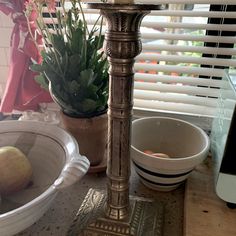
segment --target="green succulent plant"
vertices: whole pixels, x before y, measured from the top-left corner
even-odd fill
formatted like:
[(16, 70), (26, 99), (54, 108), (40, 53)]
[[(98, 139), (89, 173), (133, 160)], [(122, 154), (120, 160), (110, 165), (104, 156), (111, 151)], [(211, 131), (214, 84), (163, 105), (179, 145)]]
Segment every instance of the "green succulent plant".
[[(40, 16), (37, 20), (37, 24), (43, 37), (46, 47), (41, 51), (42, 61), (40, 64), (32, 64), (30, 69), (40, 73), (34, 78), (42, 87), (49, 90), (54, 101), (59, 104), (63, 112), (69, 115), (79, 117), (90, 117), (95, 116), (103, 112), (107, 109), (108, 90), (108, 63), (106, 58), (102, 49), (104, 38), (102, 34), (102, 20), (101, 15), (97, 20), (91, 30), (89, 31), (80, 1), (71, 0), (71, 6), (69, 10), (65, 9), (64, 1), (61, 1), (61, 10), (54, 13), (50, 12), (48, 13), (51, 19), (52, 23), (46, 24), (43, 18), (42, 4), (37, 4), (37, 10)], [(101, 19), (101, 24), (97, 26), (99, 19)]]

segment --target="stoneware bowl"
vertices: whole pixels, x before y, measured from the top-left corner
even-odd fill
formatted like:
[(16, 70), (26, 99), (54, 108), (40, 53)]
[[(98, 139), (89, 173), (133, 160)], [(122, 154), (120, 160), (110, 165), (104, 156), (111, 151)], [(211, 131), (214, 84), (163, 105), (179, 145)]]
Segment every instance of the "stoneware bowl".
[[(210, 144), (208, 136), (202, 129), (192, 124), (182, 120), (164, 117), (150, 117), (138, 119), (133, 121), (132, 126), (131, 153), (131, 158), (133, 161), (135, 169), (143, 184), (152, 189), (162, 191), (169, 191), (174, 189), (184, 182), (194, 168), (199, 164), (207, 157), (209, 149), (209, 144)], [(167, 154), (170, 158), (162, 157), (157, 157), (147, 153), (147, 150), (156, 153), (162, 153)]]
[(2, 201), (0, 207), (0, 236), (7, 236), (15, 234), (23, 230), (31, 225), (39, 219), (47, 210), (60, 190), (62, 190), (81, 179), (87, 171), (89, 167), (89, 162), (86, 157), (80, 155), (77, 143), (72, 136), (62, 129), (57, 126), (35, 121), (0, 121), (0, 146), (14, 146), (20, 149), (28, 158), (33, 168), (32, 184), (25, 189), (17, 193), (7, 197), (2, 197)]

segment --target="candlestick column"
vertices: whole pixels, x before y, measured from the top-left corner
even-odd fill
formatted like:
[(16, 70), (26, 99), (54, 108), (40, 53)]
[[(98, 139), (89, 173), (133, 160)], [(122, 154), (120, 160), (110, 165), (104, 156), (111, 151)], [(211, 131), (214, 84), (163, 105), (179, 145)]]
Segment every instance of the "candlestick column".
[(141, 45), (139, 30), (142, 18), (150, 11), (142, 11), (128, 10), (124, 11), (108, 10), (105, 11), (101, 10), (101, 14), (107, 19), (107, 30), (105, 34), (105, 42), (104, 46), (110, 66), (109, 96), (108, 107), (109, 105), (108, 116), (109, 121), (108, 128), (108, 162), (107, 173), (108, 181), (106, 214), (109, 218), (116, 219), (123, 219), (129, 216), (129, 188), (130, 166), (130, 132), (132, 112), (133, 102), (133, 79), (134, 73), (133, 69), (134, 59), (141, 51), (142, 46)]
[(141, 52), (140, 27), (141, 22), (144, 16), (152, 10), (159, 10), (163, 9), (163, 5), (137, 4), (121, 4), (99, 3), (88, 3), (86, 7), (94, 9), (100, 9), (100, 13), (107, 19), (107, 29), (105, 35), (105, 41), (104, 48), (110, 65), (109, 74), (108, 129), (108, 151), (107, 174), (107, 192), (90, 189), (83, 202), (69, 231), (69, 236), (75, 235), (86, 236), (101, 236), (105, 235), (110, 236), (161, 236), (164, 216), (164, 208), (161, 203), (148, 199), (141, 198), (129, 195), (130, 159), (130, 137), (132, 117), (134, 72), (133, 68), (135, 57)]

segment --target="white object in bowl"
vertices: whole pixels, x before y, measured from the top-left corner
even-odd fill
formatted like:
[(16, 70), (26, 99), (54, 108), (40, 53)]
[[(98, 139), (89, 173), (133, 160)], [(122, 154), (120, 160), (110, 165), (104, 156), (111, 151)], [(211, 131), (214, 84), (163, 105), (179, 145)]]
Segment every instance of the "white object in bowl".
[[(78, 181), (82, 178), (89, 168), (89, 162), (86, 157), (80, 155), (78, 145), (72, 136), (62, 129), (57, 126), (48, 124), (43, 122), (27, 121), (2, 121), (0, 124), (0, 146), (15, 146), (25, 153), (31, 163), (33, 171), (33, 178), (32, 176), (33, 185), (7, 198), (7, 201), (19, 206), (12, 210), (6, 212), (0, 215), (0, 236), (8, 236), (13, 235), (23, 230), (31, 225), (35, 222), (47, 211), (58, 192)], [(1, 211), (4, 207), (4, 199), (2, 199)]]
[[(133, 121), (132, 126), (131, 151), (131, 158), (133, 161), (135, 169), (141, 180), (144, 185), (155, 190), (165, 191), (169, 191), (174, 189), (184, 182), (196, 165), (200, 164), (207, 156), (208, 154), (210, 144), (208, 135), (200, 128), (192, 124), (182, 120), (164, 117), (149, 117), (138, 119)], [(155, 157), (149, 154), (144, 153), (145, 150), (150, 150), (156, 153), (162, 153), (167, 154), (170, 158)]]

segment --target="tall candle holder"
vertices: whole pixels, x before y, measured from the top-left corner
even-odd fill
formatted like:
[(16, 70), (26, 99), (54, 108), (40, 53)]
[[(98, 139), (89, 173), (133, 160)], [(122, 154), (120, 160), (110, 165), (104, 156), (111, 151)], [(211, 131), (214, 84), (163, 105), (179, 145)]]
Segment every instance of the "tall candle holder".
[(138, 197), (129, 196), (130, 158), (130, 136), (133, 101), (133, 82), (134, 70), (133, 72), (134, 58), (141, 52), (142, 48), (140, 37), (140, 27), (142, 19), (152, 10), (159, 10), (163, 9), (163, 5), (142, 4), (121, 4), (99, 3), (88, 3), (86, 7), (94, 9), (100, 9), (100, 13), (107, 19), (107, 30), (105, 34), (105, 41), (104, 48), (107, 55), (110, 66), (109, 74), (110, 76), (109, 86), (108, 117), (108, 150), (107, 173), (108, 182), (107, 187), (107, 192), (90, 189), (82, 204), (74, 221), (67, 235), (86, 236), (110, 236), (114, 235), (153, 236), (157, 236), (162, 235), (162, 224), (164, 213), (164, 209), (161, 203)]

